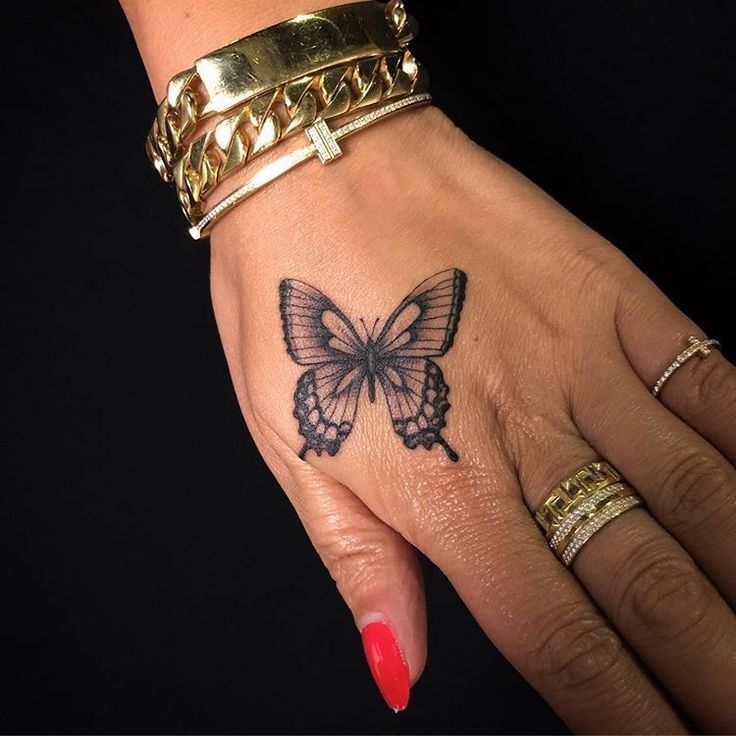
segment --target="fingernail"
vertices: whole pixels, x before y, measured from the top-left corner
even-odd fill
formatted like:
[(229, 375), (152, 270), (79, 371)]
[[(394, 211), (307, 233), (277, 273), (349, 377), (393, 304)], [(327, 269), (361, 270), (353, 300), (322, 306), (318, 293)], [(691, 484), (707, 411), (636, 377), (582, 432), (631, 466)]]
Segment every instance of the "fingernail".
[(386, 703), (396, 712), (403, 710), (407, 707), (409, 698), (410, 684), (409, 670), (399, 645), (389, 625), (381, 621), (368, 623), (361, 631), (364, 651), (372, 675)]

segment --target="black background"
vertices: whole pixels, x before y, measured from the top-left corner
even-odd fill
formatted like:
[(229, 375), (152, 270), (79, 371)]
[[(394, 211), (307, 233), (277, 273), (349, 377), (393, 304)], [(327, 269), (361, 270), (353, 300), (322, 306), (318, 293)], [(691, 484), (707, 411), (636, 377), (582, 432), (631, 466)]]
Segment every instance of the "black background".
[[(148, 83), (121, 11), (114, 2), (28, 3), (5, 28), (5, 181), (12, 186), (4, 216), (3, 282), (5, 449), (3, 495), (2, 668), (12, 681), (1, 693), (0, 728), (9, 731), (98, 732), (561, 732), (565, 726), (488, 643), (440, 573), (427, 565), (431, 656), (407, 712), (397, 716), (384, 707), (369, 677), (354, 625), (282, 493), (256, 454), (236, 405), (214, 323), (208, 293), (208, 249), (189, 240), (171, 191), (162, 186), (144, 158), (142, 143), (155, 108)], [(417, 52), (431, 70), (436, 101), (472, 136), (528, 175), (628, 254), (710, 334), (734, 345), (732, 267), (736, 114), (734, 108), (736, 5), (716, 1), (435, 3), (415, 1), (412, 8), (422, 24)]]

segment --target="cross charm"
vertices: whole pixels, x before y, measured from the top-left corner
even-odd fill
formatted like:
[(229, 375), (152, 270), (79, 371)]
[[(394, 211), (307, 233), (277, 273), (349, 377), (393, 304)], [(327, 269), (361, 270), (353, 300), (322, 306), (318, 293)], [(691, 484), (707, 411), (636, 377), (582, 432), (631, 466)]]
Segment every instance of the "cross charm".
[(707, 341), (700, 338), (691, 335), (688, 339), (689, 342), (692, 347), (698, 346), (695, 352), (700, 354), (703, 358), (707, 356), (712, 352), (710, 345)]
[(328, 163), (341, 155), (342, 151), (331, 131), (324, 120), (320, 119), (313, 124), (306, 128), (305, 132), (315, 147), (320, 161), (323, 164)]

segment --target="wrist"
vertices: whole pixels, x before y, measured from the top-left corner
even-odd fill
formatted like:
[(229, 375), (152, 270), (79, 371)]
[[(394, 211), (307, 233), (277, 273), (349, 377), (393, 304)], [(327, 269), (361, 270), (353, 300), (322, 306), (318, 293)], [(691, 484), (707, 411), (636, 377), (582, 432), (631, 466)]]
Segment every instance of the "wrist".
[[(282, 176), (233, 209), (214, 225), (211, 236), (213, 249), (238, 247), (238, 243), (247, 243), (248, 258), (276, 254), (282, 242), (289, 247), (302, 235), (322, 233), (325, 247), (333, 247), (333, 238), (324, 223), (338, 215), (345, 224), (355, 223), (356, 237), (361, 223), (366, 217), (378, 221), (386, 211), (410, 213), (414, 202), (425, 199), (425, 192), (434, 188), (436, 197), (438, 177), (446, 183), (454, 168), (445, 165), (452, 142), (465, 137), (437, 107), (428, 106), (400, 112), (340, 143), (345, 155), (324, 166), (314, 159)], [(261, 166), (259, 162), (228, 180), (227, 192), (236, 189)], [(284, 152), (274, 152), (273, 157), (283, 156)], [(304, 145), (301, 136), (296, 146)]]

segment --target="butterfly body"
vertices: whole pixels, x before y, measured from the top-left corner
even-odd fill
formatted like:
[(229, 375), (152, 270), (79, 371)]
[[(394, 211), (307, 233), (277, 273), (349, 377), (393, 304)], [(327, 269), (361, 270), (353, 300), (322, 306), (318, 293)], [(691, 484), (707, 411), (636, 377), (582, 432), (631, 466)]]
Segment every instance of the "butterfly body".
[(379, 383), (384, 393), (394, 429), (408, 448), (442, 446), (452, 461), (459, 458), (441, 434), (450, 405), (447, 397), (449, 390), (439, 366), (429, 358), (443, 355), (452, 345), (464, 299), (466, 278), (462, 271), (451, 268), (425, 280), (409, 294), (386, 320), (377, 337), (373, 335), (379, 320), (362, 338), (344, 313), (318, 289), (298, 280), (286, 279), (280, 283), (280, 308), (287, 352), (297, 364), (310, 367), (298, 380), (294, 398), (294, 415), (299, 422), (299, 433), (306, 438), (300, 457), (312, 449), (318, 454), (335, 455), (352, 429), (362, 388), (366, 386), (369, 401), (375, 402)]
[(374, 403), (376, 398), (376, 380), (378, 373), (381, 369), (381, 361), (376, 349), (376, 345), (370, 335), (365, 345), (365, 379), (367, 382), (368, 397), (371, 403)]

